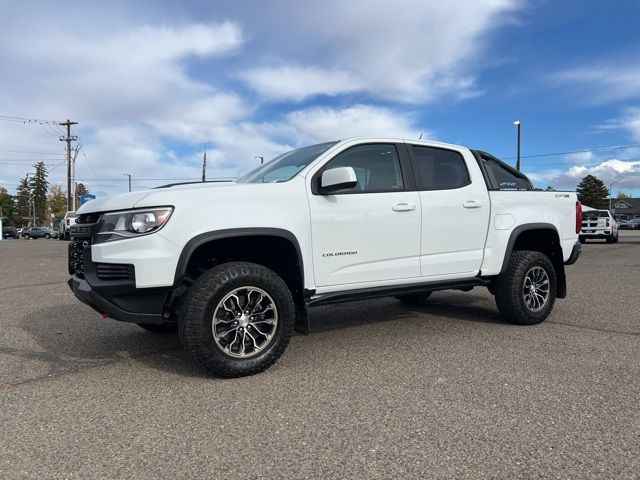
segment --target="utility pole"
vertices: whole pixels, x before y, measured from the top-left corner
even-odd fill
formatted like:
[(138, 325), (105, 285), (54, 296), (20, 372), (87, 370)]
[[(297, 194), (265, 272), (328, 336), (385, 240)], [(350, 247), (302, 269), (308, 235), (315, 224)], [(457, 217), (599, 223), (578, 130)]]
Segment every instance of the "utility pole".
[(205, 182), (206, 180), (206, 154), (207, 146), (205, 142), (204, 147), (204, 151), (202, 169), (202, 182)]
[(128, 191), (130, 192), (132, 191), (131, 186), (131, 174), (123, 174), (123, 176), (127, 176), (128, 178)]
[(76, 200), (76, 195), (77, 185), (75, 169), (76, 167), (76, 161), (81, 145), (79, 145), (74, 148), (74, 154), (72, 160), (72, 188), (73, 192), (72, 199), (72, 211), (75, 211), (77, 209)]
[(517, 127), (517, 155), (516, 170), (520, 171), (521, 155), (520, 156), (521, 140), (521, 121), (517, 120), (513, 122)]
[(77, 136), (71, 136), (71, 126), (79, 123), (68, 119), (66, 121), (58, 124), (62, 126), (65, 126), (67, 131), (66, 136), (67, 137), (61, 136), (59, 141), (63, 141), (67, 142), (67, 210), (71, 209), (72, 203), (72, 199), (76, 193), (71, 191), (72, 187), (71, 183), (72, 169), (71, 146), (71, 142), (77, 140)]

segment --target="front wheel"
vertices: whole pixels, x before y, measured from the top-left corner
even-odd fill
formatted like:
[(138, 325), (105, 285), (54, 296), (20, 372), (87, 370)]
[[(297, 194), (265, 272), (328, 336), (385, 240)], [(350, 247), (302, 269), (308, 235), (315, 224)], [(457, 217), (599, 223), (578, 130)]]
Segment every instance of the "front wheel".
[(51, 235), (47, 234), (43, 237), (48, 240), (49, 239), (51, 239)]
[(511, 257), (506, 271), (498, 277), (495, 287), (495, 298), (497, 306), (502, 315), (510, 322), (522, 325), (532, 325), (540, 323), (546, 319), (552, 311), (556, 297), (556, 289), (557, 283), (555, 269), (547, 256), (537, 251), (515, 251)]
[(26, 234), (23, 236), (24, 239), (29, 240), (31, 238), (30, 235)]
[(291, 294), (286, 284), (275, 272), (261, 265), (245, 262), (230, 262), (213, 267), (196, 280), (187, 295), (179, 322), (179, 331), (182, 345), (193, 361), (211, 373), (221, 377), (238, 377), (256, 374), (273, 365), (284, 352), (293, 333), (295, 321), (295, 308)]

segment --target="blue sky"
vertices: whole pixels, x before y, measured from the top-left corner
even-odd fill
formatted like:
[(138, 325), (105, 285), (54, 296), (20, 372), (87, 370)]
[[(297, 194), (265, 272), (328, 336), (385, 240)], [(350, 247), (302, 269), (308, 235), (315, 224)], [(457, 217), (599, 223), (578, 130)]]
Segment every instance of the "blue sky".
[[(76, 130), (84, 148), (77, 161), (77, 177), (99, 196), (126, 191), (126, 173), (132, 173), (136, 189), (167, 183), (171, 179), (198, 179), (203, 145), (208, 144), (209, 178), (232, 177), (255, 166), (257, 155), (269, 158), (299, 145), (357, 135), (424, 137), (483, 149), (506, 159), (515, 155), (515, 119), (522, 120), (523, 156), (640, 143), (640, 37), (637, 26), (640, 2), (624, 0), (614, 2), (582, 1), (463, 0), (447, 2), (420, 0), (323, 1), (81, 2), (26, 2), (3, 0), (0, 22), (0, 56), (4, 68), (0, 81), (0, 116), (80, 121)], [(523, 159), (523, 170), (539, 185), (572, 190), (582, 176), (592, 172), (608, 182), (622, 179), (613, 190), (640, 195), (640, 147)], [(0, 120), (0, 184), (12, 191), (34, 160), (43, 159), (50, 165), (52, 183), (64, 182), (63, 147), (53, 126)]]

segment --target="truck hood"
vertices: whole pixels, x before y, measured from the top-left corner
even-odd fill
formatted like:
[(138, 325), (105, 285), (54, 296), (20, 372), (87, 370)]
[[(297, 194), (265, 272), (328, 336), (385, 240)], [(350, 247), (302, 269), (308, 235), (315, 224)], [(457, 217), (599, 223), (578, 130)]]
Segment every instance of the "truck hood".
[(80, 207), (77, 212), (78, 214), (122, 210), (134, 208), (138, 206), (149, 206), (153, 204), (148, 202), (141, 202), (145, 199), (156, 196), (164, 198), (166, 193), (181, 194), (187, 194), (206, 189), (213, 189), (238, 187), (240, 185), (233, 182), (220, 182), (218, 183), (202, 183), (179, 185), (133, 192), (91, 200)]

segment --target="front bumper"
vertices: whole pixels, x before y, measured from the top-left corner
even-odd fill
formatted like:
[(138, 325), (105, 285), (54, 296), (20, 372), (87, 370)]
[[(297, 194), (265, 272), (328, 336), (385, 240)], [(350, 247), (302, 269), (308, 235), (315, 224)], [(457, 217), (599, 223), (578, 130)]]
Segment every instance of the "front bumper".
[(581, 254), (582, 252), (582, 246), (580, 242), (579, 241), (575, 243), (574, 243), (570, 257), (565, 261), (565, 265), (571, 265), (575, 263)]
[(112, 318), (116, 320), (135, 323), (156, 324), (168, 323), (167, 319), (163, 316), (165, 303), (170, 289), (137, 289), (133, 286), (119, 285), (111, 285), (93, 286), (85, 279), (72, 275), (68, 281), (69, 287), (78, 299), (91, 307), (106, 318)]

